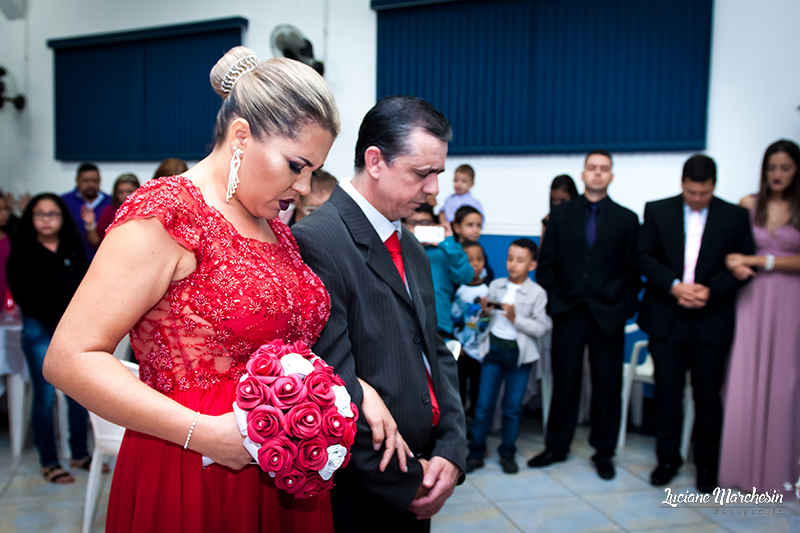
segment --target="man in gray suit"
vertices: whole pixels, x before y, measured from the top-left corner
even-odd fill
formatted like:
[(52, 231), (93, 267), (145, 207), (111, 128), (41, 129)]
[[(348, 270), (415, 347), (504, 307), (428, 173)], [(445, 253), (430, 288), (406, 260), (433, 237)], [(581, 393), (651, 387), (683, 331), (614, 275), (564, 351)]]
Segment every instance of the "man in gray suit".
[(466, 449), (464, 418), (459, 395), (456, 361), (436, 332), (436, 315), (430, 266), (422, 245), (400, 223), (400, 219), (411, 215), (429, 194), (438, 194), (438, 174), (443, 173), (451, 129), (444, 116), (423, 99), (393, 95), (380, 100), (366, 115), (360, 127), (355, 159), (355, 176), (337, 186), (327, 203), (292, 228), (303, 258), (323, 281), (331, 296), (331, 316), (314, 348), (345, 381), (354, 402), (360, 406), (365, 392), (358, 379), (372, 386), (382, 398), (414, 456), (408, 460), (407, 472), (402, 471), (395, 456), (383, 473), (379, 469), (383, 451), (374, 449), (370, 427), (361, 415), (349, 465), (337, 473), (332, 498), (335, 529), (342, 532), (429, 532), (431, 516), (438, 512), (464, 474)]

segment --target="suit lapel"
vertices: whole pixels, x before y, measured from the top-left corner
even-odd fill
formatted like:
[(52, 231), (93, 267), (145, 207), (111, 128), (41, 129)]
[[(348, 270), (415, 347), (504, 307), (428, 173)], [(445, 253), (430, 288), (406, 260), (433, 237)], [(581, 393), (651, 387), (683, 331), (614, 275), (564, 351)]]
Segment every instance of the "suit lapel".
[[(608, 197), (603, 206), (605, 208), (604, 212), (600, 215), (600, 223), (598, 224), (595, 242), (593, 248), (596, 247), (601, 246), (603, 241), (609, 236), (613, 234), (614, 230), (617, 226), (617, 222), (620, 218), (622, 212), (618, 205), (609, 198)], [(585, 239), (585, 229), (584, 231), (584, 241)]]
[(717, 211), (719, 206), (717, 197), (713, 197), (709, 205), (709, 209), (702, 237), (695, 270), (695, 278), (698, 279), (698, 273), (702, 272), (701, 267), (705, 267), (707, 261), (708, 261), (711, 248), (713, 248), (713, 239), (722, 227), (724, 222)]
[(568, 225), (572, 230), (576, 237), (577, 241), (581, 246), (583, 250), (588, 250), (588, 244), (586, 239), (586, 235), (584, 209), (584, 200), (580, 197), (567, 203), (565, 207), (567, 222)]
[(405, 286), (387, 248), (381, 240), (374, 228), (356, 202), (343, 190), (337, 186), (332, 193), (330, 200), (337, 209), (356, 243), (362, 247), (366, 263), (375, 273), (384, 282), (404, 301), (409, 305), (413, 307), (412, 303)]

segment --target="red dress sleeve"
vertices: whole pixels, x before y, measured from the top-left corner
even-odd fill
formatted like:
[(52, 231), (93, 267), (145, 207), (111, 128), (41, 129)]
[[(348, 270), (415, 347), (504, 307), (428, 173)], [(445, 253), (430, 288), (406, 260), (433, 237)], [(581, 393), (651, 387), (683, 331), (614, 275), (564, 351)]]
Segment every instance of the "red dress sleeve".
[(116, 216), (108, 231), (130, 220), (156, 217), (173, 239), (184, 247), (194, 252), (199, 248), (204, 230), (202, 222), (208, 214), (198, 212), (208, 208), (202, 200), (202, 194), (192, 182), (180, 176), (152, 179), (131, 194), (117, 211)]

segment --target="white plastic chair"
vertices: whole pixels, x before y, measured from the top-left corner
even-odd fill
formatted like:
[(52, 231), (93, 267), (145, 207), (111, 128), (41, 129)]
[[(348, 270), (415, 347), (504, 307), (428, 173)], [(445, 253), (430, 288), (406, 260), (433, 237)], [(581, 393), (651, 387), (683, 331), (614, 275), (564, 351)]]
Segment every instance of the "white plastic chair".
[[(623, 376), (622, 407), (620, 429), (618, 440), (618, 449), (622, 449), (626, 441), (627, 423), (629, 408), (638, 410), (638, 416), (633, 417), (641, 423), (642, 397), (641, 388), (637, 388), (636, 397), (631, 408), (631, 397), (634, 393), (632, 390), (634, 382), (655, 384), (654, 377), (654, 363), (651, 355), (648, 351), (645, 361), (639, 364), (641, 350), (648, 348), (648, 340), (640, 340), (634, 344), (631, 360), (623, 365)], [(680, 452), (684, 461), (687, 461), (691, 439), (691, 435), (694, 419), (694, 408), (689, 374), (687, 371), (686, 384), (684, 390), (684, 414)]]
[[(109, 457), (114, 457), (118, 455), (124, 433), (125, 428), (107, 421), (90, 411), (89, 415), (94, 434), (94, 449), (87, 484), (82, 533), (89, 533), (91, 529), (101, 486), (100, 479), (102, 472), (102, 463)], [(120, 362), (138, 378), (139, 374), (139, 369), (138, 365), (125, 361)]]
[(461, 354), (462, 347), (460, 341), (452, 339), (445, 342), (447, 347), (451, 352), (456, 360), (458, 360)]

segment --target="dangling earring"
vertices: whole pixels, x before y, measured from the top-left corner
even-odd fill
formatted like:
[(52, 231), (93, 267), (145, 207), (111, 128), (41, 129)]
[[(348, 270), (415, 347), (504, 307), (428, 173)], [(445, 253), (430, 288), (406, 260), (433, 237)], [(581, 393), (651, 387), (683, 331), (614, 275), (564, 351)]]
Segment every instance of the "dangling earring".
[(238, 172), (241, 163), (241, 159), (243, 152), (240, 148), (235, 148), (230, 164), (230, 168), (226, 198), (226, 203), (228, 203), (235, 193), (239, 183)]

